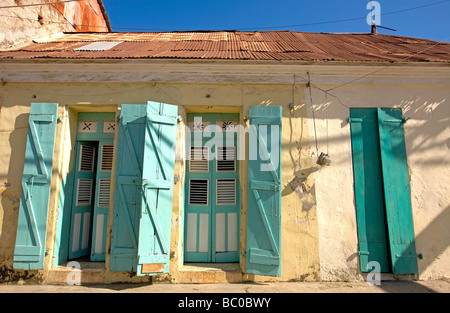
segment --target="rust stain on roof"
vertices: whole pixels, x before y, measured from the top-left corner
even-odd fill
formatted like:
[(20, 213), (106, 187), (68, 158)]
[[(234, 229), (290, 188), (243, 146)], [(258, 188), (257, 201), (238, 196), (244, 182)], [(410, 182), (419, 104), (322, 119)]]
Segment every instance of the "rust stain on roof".
[[(0, 52), (0, 58), (19, 59), (38, 59), (42, 58), (63, 59), (130, 59), (153, 58), (203, 59), (252, 60), (280, 60), (316, 61), (323, 62), (329, 61), (368, 62), (450, 62), (450, 43), (415, 38), (378, 34), (348, 34), (314, 33), (283, 31), (242, 32), (232, 31), (199, 31), (197, 32), (162, 32), (80, 33), (65, 33), (59, 36), (52, 36), (37, 40), (31, 45), (19, 49)], [(103, 43), (96, 45), (97, 49), (82, 49), (92, 43)]]

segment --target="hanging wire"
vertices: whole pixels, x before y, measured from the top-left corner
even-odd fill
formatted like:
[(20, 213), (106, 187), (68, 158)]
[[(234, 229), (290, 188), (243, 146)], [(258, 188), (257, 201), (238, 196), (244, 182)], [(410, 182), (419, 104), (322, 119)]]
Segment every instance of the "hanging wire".
[[(326, 126), (326, 153), (328, 156), (329, 152), (329, 127), (328, 122), (329, 124), (328, 112), (326, 117), (325, 116)], [(328, 93), (325, 93), (325, 103), (328, 104)], [(328, 111), (328, 110), (326, 111), (327, 113)]]
[(312, 111), (313, 118), (313, 122), (315, 138), (315, 143), (317, 156), (319, 155), (318, 150), (318, 144), (316, 127), (315, 114), (315, 112), (312, 98), (311, 79), (309, 71), (308, 74), (308, 83), (310, 98), (310, 103)]
[(292, 103), (290, 105), (290, 113), (292, 117), (295, 113), (294, 109), (295, 107), (295, 90), (296, 80), (296, 76), (294, 73), (293, 78), (292, 91)]

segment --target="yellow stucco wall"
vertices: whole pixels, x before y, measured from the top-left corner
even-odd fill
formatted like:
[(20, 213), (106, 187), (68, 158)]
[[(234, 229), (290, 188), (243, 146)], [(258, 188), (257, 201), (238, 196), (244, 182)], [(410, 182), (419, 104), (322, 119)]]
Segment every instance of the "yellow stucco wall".
[[(313, 166), (310, 154), (309, 131), (307, 125), (307, 110), (304, 94), (304, 85), (240, 84), (200, 84), (86, 83), (7, 83), (0, 87), (2, 110), (0, 114), (0, 140), (5, 147), (0, 152), (0, 191), (1, 195), (0, 218), (0, 262), (11, 267), (14, 247), (20, 194), (20, 184), (24, 158), (30, 102), (50, 102), (59, 103), (59, 115), (63, 117), (57, 128), (46, 247), (49, 251), (45, 264), (46, 268), (41, 273), (45, 279), (53, 263), (56, 226), (58, 215), (58, 199), (61, 182), (71, 170), (73, 157), (72, 152), (76, 134), (76, 112), (114, 112), (123, 104), (143, 104), (150, 100), (178, 105), (182, 128), (188, 112), (229, 112), (240, 113), (241, 123), (245, 124), (243, 117), (248, 116), (250, 106), (261, 105), (278, 105), (283, 107), (282, 150), (282, 275), (279, 279), (245, 274), (243, 279), (256, 281), (273, 280), (316, 280), (320, 277), (317, 215), (314, 192)], [(174, 282), (179, 282), (178, 272), (182, 266), (183, 240), (183, 200), (184, 160), (179, 158), (175, 167), (175, 175), (179, 180), (175, 182), (172, 220), (171, 257), (170, 274), (165, 277)], [(246, 216), (248, 161), (240, 161), (241, 205), (241, 270), (245, 272)], [(107, 271), (102, 280), (106, 282), (131, 280), (128, 276)], [(180, 131), (177, 137), (177, 155), (183, 156), (184, 132)], [(293, 191), (290, 184), (295, 178), (303, 183), (305, 192)], [(109, 257), (107, 253), (106, 270), (109, 266)], [(289, 103), (294, 103), (294, 108), (290, 108)], [(111, 243), (108, 235), (107, 246)], [(134, 277), (132, 281), (142, 280)], [(109, 227), (113, 224), (110, 218)]]
[[(318, 150), (329, 154), (332, 161), (332, 166), (319, 168), (314, 174), (315, 179), (317, 208), (319, 217), (321, 280), (353, 280), (362, 278), (359, 270), (357, 229), (353, 185), (353, 176), (350, 126), (347, 121), (349, 116), (349, 107), (368, 107), (401, 108), (404, 118), (408, 119), (404, 125), (407, 160), (410, 179), (413, 221), (415, 234), (416, 252), (423, 255), (423, 260), (417, 258), (419, 273), (416, 278), (425, 280), (432, 279), (448, 278), (450, 274), (450, 211), (450, 126), (449, 85), (406, 85), (399, 79), (397, 85), (372, 85), (342, 86), (330, 92), (333, 96), (327, 95), (322, 91), (338, 85), (320, 85), (312, 89), (312, 107), (308, 96), (308, 115), (310, 119), (314, 110), (315, 124), (309, 123), (310, 133), (317, 133)], [(393, 279), (392, 275), (385, 275), (384, 279)]]
[[(389, 107), (402, 108), (404, 116), (409, 119), (405, 126), (405, 138), (410, 175), (412, 206), (417, 252), (423, 254), (423, 260), (418, 260), (420, 279), (450, 278), (450, 227), (450, 165), (448, 155), (450, 148), (450, 124), (449, 87), (445, 85), (409, 85), (398, 83), (371, 85), (358, 84), (339, 87), (328, 95), (322, 91), (335, 86), (315, 84), (310, 91), (304, 84), (269, 84), (85, 83), (8, 83), (0, 85), (0, 141), (2, 145), (0, 152), (0, 265), (11, 267), (14, 247), (29, 111), (31, 102), (59, 102), (59, 114), (64, 117), (57, 127), (57, 131), (47, 243), (50, 253), (46, 259), (46, 270), (40, 272), (45, 276), (52, 263), (58, 206), (59, 185), (71, 168), (72, 150), (76, 132), (75, 112), (115, 111), (123, 104), (143, 104), (150, 100), (178, 105), (183, 127), (188, 112), (228, 112), (239, 113), (241, 122), (245, 126), (243, 118), (248, 116), (250, 105), (279, 105), (283, 107), (282, 152), (282, 276), (278, 279), (244, 274), (244, 280), (260, 281), (269, 280), (360, 280), (365, 277), (360, 274), (357, 252), (358, 246), (354, 200), (350, 128), (347, 122), (350, 107)], [(183, 249), (183, 180), (185, 175), (184, 160), (177, 158), (174, 175), (180, 179), (175, 183), (172, 217), (171, 259), (170, 274), (160, 278), (179, 283)], [(248, 167), (246, 161), (241, 161), (239, 174), (241, 186), (241, 269), (245, 272), (245, 259), (242, 255), (245, 250)], [(138, 280), (124, 275), (106, 271), (102, 278), (106, 282)], [(320, 152), (328, 153), (332, 161), (331, 166), (321, 167), (315, 163)], [(184, 134), (181, 130), (177, 137), (177, 155), (184, 155)], [(290, 186), (293, 181), (299, 182), (302, 189), (295, 191)]]

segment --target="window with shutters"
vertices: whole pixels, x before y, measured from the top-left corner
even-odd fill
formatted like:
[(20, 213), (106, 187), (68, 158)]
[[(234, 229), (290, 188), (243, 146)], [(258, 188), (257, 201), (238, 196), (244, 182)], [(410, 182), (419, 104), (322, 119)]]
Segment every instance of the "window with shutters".
[(417, 273), (417, 262), (411, 206), (409, 178), (407, 165), (402, 113), (401, 109), (359, 108), (351, 108), (350, 117), (354, 178), (355, 197), (360, 264), (360, 271), (369, 272), (373, 268), (368, 264), (373, 261), (378, 262), (381, 272), (390, 272), (396, 274), (412, 274)]

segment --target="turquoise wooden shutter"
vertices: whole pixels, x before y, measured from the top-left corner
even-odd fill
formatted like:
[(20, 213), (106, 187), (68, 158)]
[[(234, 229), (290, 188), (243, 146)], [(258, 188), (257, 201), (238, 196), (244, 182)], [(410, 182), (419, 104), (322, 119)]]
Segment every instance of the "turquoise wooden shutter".
[(377, 110), (370, 108), (358, 108), (354, 109), (350, 109), (350, 116), (352, 148), (354, 181), (358, 239), (359, 248), (358, 253), (360, 257), (360, 271), (367, 272), (373, 269), (367, 267), (368, 263), (375, 261), (379, 263), (381, 272), (390, 272), (390, 259), (386, 225), (386, 221), (384, 201), (378, 130)]
[(173, 191), (174, 155), (173, 147), (176, 139), (177, 107), (169, 104), (150, 102), (146, 105), (123, 105), (120, 118), (117, 158), (116, 181), (110, 270), (115, 271), (135, 271), (139, 275), (146, 275), (167, 273), (169, 268), (171, 222)]
[(95, 175), (95, 166), (97, 151), (97, 146), (95, 142), (87, 141), (78, 141), (76, 144), (76, 154), (74, 165), (74, 169), (75, 175), (73, 197), (70, 226), (69, 253), (69, 259), (74, 259), (89, 254), (90, 231), (92, 218), (92, 210), (94, 205)]
[(281, 117), (282, 109), (278, 106), (256, 106), (250, 108), (249, 161), (249, 179), (247, 229), (246, 273), (270, 276), (281, 276), (281, 177)]
[(111, 186), (111, 174), (113, 162), (114, 149), (113, 140), (108, 139), (99, 141), (99, 153), (97, 165), (96, 182), (96, 198), (94, 202), (91, 248), (91, 261), (105, 261), (106, 255), (107, 226), (109, 213)]
[(52, 103), (32, 103), (29, 120), (28, 134), (26, 146), (24, 169), (22, 179), (22, 187), (15, 247), (13, 268), (18, 269), (34, 270), (43, 269), (45, 252), (47, 222), (50, 193), (50, 185), (52, 173), (52, 162), (53, 158), (56, 128), (58, 104)]
[(406, 274), (417, 273), (417, 258), (415, 245), (410, 193), (409, 176), (407, 164), (402, 114), (402, 111), (398, 109), (377, 109), (378, 117), (378, 126), (380, 142), (381, 158), (383, 177), (386, 213), (388, 227), (392, 266), (394, 274)]

